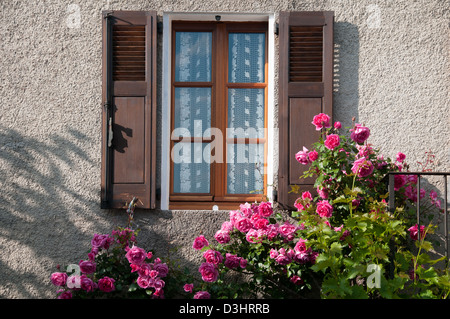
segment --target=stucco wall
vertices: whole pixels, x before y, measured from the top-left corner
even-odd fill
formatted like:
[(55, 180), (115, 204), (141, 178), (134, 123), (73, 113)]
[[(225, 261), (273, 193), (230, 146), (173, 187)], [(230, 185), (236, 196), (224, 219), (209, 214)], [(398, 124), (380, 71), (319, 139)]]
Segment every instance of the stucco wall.
[[(101, 49), (101, 11), (106, 9), (123, 10), (157, 10), (160, 18), (163, 12), (198, 11), (276, 13), (282, 10), (335, 10), (335, 69), (334, 118), (349, 126), (353, 116), (371, 128), (370, 142), (379, 147), (386, 156), (394, 157), (397, 151), (404, 151), (414, 170), (416, 161), (423, 160), (425, 151), (433, 150), (439, 163), (435, 170), (450, 171), (449, 58), (449, 9), (445, 1), (437, 0), (403, 1), (355, 0), (266, 1), (242, 0), (120, 1), (116, 0), (56, 1), (26, 1), (4, 0), (0, 3), (0, 291), (0, 298), (53, 298), (55, 290), (48, 281), (56, 265), (76, 262), (83, 259), (93, 233), (110, 232), (113, 226), (125, 224), (124, 212), (101, 210), (99, 205), (100, 175)], [(169, 248), (181, 247), (176, 256), (189, 264), (194, 259), (190, 244), (199, 232), (211, 236), (226, 217), (228, 212), (159, 211), (137, 212), (136, 220), (141, 229), (140, 240), (143, 246), (159, 255), (166, 253)]]

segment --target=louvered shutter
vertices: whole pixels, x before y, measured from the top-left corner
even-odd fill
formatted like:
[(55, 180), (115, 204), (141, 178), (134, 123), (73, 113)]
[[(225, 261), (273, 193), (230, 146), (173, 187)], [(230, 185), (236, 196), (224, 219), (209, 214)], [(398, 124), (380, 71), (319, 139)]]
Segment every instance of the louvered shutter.
[(279, 132), (280, 136), (278, 190), (278, 202), (285, 208), (292, 209), (298, 194), (290, 193), (291, 187), (297, 185), (301, 191), (308, 190), (314, 192), (314, 178), (298, 179), (308, 167), (298, 163), (294, 155), (305, 147), (311, 150), (311, 145), (318, 140), (320, 134), (311, 123), (314, 115), (322, 112), (332, 116), (333, 54), (333, 25), (334, 21), (333, 12), (281, 12), (279, 18)]
[(156, 123), (156, 12), (115, 11), (103, 13), (103, 98), (104, 104), (102, 114), (102, 166), (101, 199), (103, 208), (124, 208), (136, 196), (138, 208), (155, 208)]

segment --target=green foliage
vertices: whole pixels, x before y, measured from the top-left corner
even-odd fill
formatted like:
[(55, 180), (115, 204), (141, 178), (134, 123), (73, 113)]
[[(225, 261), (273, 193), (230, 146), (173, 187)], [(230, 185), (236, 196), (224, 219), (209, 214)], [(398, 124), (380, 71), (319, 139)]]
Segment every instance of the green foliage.
[[(409, 167), (403, 153), (398, 153), (395, 161), (384, 157), (366, 141), (370, 131), (357, 123), (349, 131), (351, 136), (342, 135), (336, 140), (339, 130), (330, 125), (321, 127), (321, 136), (312, 151), (304, 149), (296, 155), (297, 161), (310, 167), (301, 178), (314, 177), (318, 195), (313, 198), (309, 192), (298, 193), (299, 199), (294, 203), (298, 210), (293, 212), (290, 221), (297, 226), (289, 238), (283, 235), (281, 228), (287, 219), (276, 213), (269, 218), (268, 226), (276, 226), (279, 232), (273, 237), (265, 230), (256, 243), (248, 239), (250, 230), (243, 231), (232, 217), (229, 218), (233, 228), (228, 231), (231, 241), (216, 245), (205, 245), (202, 251), (213, 250), (223, 255), (230, 254), (240, 256), (247, 261), (246, 267), (229, 269), (222, 263), (217, 263), (218, 279), (210, 283), (203, 282), (198, 289), (208, 290), (213, 298), (267, 297), (272, 298), (306, 298), (311, 297), (364, 299), (387, 298), (448, 298), (450, 291), (449, 270), (444, 258), (432, 259), (433, 245), (430, 235), (435, 227), (430, 218), (440, 211), (439, 201), (430, 193), (430, 200), (422, 199), (421, 219), (430, 222), (420, 233), (420, 240), (414, 230), (415, 218), (415, 183), (414, 176), (402, 175), (395, 181), (395, 211), (389, 211), (387, 201), (388, 196), (385, 177), (388, 172), (408, 171)], [(258, 213), (258, 204), (253, 204), (250, 214), (246, 206), (238, 211), (239, 216), (253, 220)], [(245, 275), (245, 279), (236, 284), (226, 280), (231, 272)], [(314, 257), (306, 261), (302, 257), (306, 250)], [(301, 250), (297, 246), (299, 242), (306, 245)], [(299, 188), (295, 186), (291, 192), (298, 192)], [(335, 135), (333, 140), (328, 140), (329, 135)], [(253, 232), (258, 228), (253, 223)]]

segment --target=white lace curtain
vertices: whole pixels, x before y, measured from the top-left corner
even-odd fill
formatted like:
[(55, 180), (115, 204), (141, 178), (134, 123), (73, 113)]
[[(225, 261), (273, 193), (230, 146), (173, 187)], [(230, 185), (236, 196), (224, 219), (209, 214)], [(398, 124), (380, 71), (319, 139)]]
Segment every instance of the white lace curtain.
[[(207, 32), (177, 32), (175, 48), (175, 82), (210, 82), (212, 77), (212, 34)], [(247, 194), (253, 192), (260, 193), (263, 187), (264, 144), (228, 144), (224, 160), (227, 161), (227, 191), (231, 194)], [(229, 33), (229, 83), (260, 83), (265, 81), (265, 33)], [(241, 137), (260, 138), (264, 137), (264, 89), (244, 88), (228, 89), (228, 137)], [(211, 146), (207, 143), (186, 143), (182, 152), (178, 152), (177, 157), (174, 161), (174, 192), (179, 193), (210, 193), (210, 164), (204, 159)], [(191, 136), (202, 136), (206, 129), (211, 128), (211, 88), (191, 87), (176, 87), (175, 92), (175, 112), (174, 116), (175, 128), (181, 128)], [(222, 132), (225, 138), (226, 132)]]

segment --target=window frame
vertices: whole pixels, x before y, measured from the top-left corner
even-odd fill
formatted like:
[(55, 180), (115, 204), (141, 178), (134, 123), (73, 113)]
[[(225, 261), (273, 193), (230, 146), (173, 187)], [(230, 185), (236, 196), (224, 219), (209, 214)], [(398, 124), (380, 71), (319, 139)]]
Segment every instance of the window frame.
[[(273, 109), (274, 101), (273, 97), (274, 38), (274, 16), (270, 14), (257, 15), (249, 14), (189, 14), (163, 13), (163, 65), (162, 130), (161, 185), (161, 209), (198, 210), (225, 210), (237, 208), (239, 203), (261, 199), (261, 195), (257, 196), (245, 194), (235, 194), (224, 196), (218, 196), (215, 201), (208, 201), (208, 195), (204, 193), (203, 201), (194, 198), (199, 194), (181, 194), (174, 197), (172, 192), (173, 166), (170, 154), (173, 144), (171, 137), (171, 132), (173, 117), (173, 87), (174, 77), (172, 48), (175, 40), (174, 36), (173, 23), (181, 24), (189, 22), (190, 26), (210, 24), (216, 26), (216, 16), (220, 15), (223, 22), (233, 22), (233, 24), (223, 23), (233, 27), (237, 27), (236, 31), (247, 32), (238, 25), (253, 24), (257, 22), (264, 22), (266, 37), (266, 46), (265, 89), (265, 122), (266, 132), (265, 141), (264, 194), (267, 199), (272, 202), (272, 189), (274, 166), (273, 148), (274, 144), (274, 113)], [(211, 173), (219, 179), (226, 193), (226, 166), (219, 175)], [(224, 83), (223, 94), (227, 94), (229, 88), (236, 85)], [(223, 110), (228, 108), (228, 98), (225, 97)], [(224, 156), (226, 156), (226, 137), (224, 137)], [(224, 67), (226, 76), (228, 73), (228, 63)], [(225, 157), (223, 163), (218, 165), (227, 165)], [(213, 119), (210, 126), (216, 127)], [(225, 31), (226, 36), (233, 30)], [(212, 82), (217, 78), (213, 74)], [(212, 50), (216, 49), (214, 43)], [(212, 109), (212, 115), (216, 111)], [(210, 182), (212, 188), (214, 183)], [(218, 195), (225, 195), (223, 192)], [(211, 93), (215, 97), (215, 92)], [(213, 42), (217, 40), (213, 38)]]

